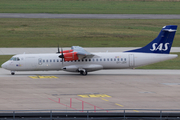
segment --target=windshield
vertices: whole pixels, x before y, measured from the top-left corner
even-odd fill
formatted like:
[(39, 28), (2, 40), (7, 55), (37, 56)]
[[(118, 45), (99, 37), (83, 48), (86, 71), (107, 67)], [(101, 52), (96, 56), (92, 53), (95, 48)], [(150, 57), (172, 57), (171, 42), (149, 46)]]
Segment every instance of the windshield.
[(19, 57), (13, 57), (9, 60), (14, 61), (20, 61)]

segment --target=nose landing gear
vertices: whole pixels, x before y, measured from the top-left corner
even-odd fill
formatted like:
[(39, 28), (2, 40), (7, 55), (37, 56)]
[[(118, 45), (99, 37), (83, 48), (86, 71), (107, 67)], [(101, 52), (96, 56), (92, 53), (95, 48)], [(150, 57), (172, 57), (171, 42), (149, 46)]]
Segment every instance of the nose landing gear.
[(15, 72), (13, 71), (11, 71), (11, 75), (15, 75)]

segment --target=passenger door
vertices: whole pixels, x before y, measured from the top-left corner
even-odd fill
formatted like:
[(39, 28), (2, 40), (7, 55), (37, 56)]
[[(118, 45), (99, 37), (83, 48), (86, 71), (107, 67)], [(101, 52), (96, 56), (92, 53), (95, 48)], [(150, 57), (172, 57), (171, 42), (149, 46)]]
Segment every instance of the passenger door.
[(134, 55), (133, 54), (129, 54), (129, 67), (134, 67), (135, 63), (134, 59)]

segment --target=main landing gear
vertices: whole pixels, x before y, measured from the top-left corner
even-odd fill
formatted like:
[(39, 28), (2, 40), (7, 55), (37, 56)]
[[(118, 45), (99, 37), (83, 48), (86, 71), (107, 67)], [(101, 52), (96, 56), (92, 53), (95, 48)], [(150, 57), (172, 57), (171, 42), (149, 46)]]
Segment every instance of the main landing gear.
[(87, 75), (87, 71), (84, 69), (80, 69), (79, 71), (81, 75), (87, 76), (85, 75)]
[(15, 75), (15, 72), (13, 71), (11, 71), (11, 75)]

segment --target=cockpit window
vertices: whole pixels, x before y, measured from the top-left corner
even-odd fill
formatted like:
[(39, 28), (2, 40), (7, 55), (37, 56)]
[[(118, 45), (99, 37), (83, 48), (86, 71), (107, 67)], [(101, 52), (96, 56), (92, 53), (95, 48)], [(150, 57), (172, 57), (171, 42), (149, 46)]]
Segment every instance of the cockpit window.
[(14, 56), (13, 61), (16, 61), (18, 59), (15, 57)]
[(20, 58), (18, 57), (13, 57), (9, 60), (14, 61), (20, 61)]

